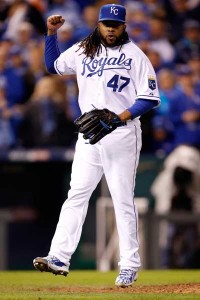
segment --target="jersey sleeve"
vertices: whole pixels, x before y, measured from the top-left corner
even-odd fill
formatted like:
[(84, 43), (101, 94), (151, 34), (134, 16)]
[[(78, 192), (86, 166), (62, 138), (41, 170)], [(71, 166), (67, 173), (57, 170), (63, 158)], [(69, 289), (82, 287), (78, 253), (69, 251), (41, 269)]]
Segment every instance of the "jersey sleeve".
[(136, 100), (140, 98), (150, 100), (155, 100), (157, 101), (159, 106), (160, 100), (160, 99), (157, 81), (156, 75), (153, 67), (151, 63), (148, 58), (144, 55), (141, 55), (136, 59), (134, 67), (134, 75), (133, 75), (136, 93)]
[(76, 68), (75, 59), (76, 49), (75, 45), (74, 45), (62, 53), (60, 55), (55, 61), (54, 63), (54, 67), (57, 73), (62, 76), (63, 75), (67, 75), (76, 74)]

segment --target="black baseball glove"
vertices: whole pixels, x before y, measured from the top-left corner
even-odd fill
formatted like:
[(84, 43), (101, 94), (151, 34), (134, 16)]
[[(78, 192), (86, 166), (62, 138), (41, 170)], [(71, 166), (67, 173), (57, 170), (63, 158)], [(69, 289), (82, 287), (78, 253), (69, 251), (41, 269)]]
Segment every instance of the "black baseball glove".
[(89, 143), (91, 144), (95, 144), (105, 136), (113, 131), (118, 127), (127, 125), (126, 124), (126, 122), (122, 122), (118, 116), (118, 115), (111, 111), (107, 109), (95, 109), (97, 108), (85, 113), (75, 120), (74, 122), (78, 129), (78, 132), (83, 133), (83, 138), (85, 139), (89, 139)]

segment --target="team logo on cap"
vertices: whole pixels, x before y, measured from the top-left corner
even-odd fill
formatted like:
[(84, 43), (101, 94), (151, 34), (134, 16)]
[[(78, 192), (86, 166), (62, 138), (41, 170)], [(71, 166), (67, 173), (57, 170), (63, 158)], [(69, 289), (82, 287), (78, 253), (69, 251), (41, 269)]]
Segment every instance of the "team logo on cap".
[(148, 85), (151, 90), (157, 89), (156, 88), (156, 82), (154, 77), (149, 77), (148, 80)]
[(114, 15), (118, 15), (118, 9), (114, 6), (115, 7), (111, 7), (110, 13), (114, 13)]

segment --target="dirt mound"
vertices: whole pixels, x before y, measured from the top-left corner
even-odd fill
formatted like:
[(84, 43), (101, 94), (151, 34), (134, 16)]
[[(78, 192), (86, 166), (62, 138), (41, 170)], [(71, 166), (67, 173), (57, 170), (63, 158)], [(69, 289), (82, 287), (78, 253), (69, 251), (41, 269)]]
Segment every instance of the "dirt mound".
[(185, 294), (200, 294), (200, 283), (189, 283), (187, 284), (182, 284), (160, 285), (135, 285), (134, 287), (130, 287), (125, 289), (115, 287), (111, 288), (107, 288), (101, 287), (97, 288), (91, 287), (77, 287), (79, 286), (73, 287), (59, 288), (57, 289), (55, 288), (49, 289), (55, 292), (57, 291), (61, 292), (72, 293), (121, 293), (130, 293), (134, 294), (138, 293), (142, 294), (151, 293), (164, 293)]

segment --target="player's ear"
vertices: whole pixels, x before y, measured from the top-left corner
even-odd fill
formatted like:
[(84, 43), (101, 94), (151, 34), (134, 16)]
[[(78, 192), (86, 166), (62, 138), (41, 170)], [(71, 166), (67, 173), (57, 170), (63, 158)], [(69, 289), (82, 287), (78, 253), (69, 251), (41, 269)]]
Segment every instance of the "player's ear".
[(126, 26), (127, 27), (125, 23), (124, 25), (124, 30), (126, 30)]

